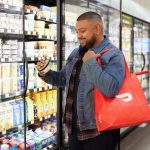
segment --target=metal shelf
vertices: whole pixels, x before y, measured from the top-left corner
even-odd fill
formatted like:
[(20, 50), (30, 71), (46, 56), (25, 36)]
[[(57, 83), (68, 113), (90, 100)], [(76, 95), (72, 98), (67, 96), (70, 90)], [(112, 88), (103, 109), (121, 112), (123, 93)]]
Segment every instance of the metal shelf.
[(0, 32), (0, 38), (13, 39), (20, 39), (18, 40), (22, 39), (23, 41), (23, 32), (18, 30), (6, 29), (2, 29), (1, 27)]
[(20, 92), (11, 93), (0, 95), (0, 97), (1, 101), (0, 102), (3, 102), (9, 101), (16, 98), (16, 97), (23, 96), (23, 94), (20, 90)]
[(4, 12), (12, 14), (23, 14), (23, 9), (21, 7), (15, 6), (4, 4), (0, 4), (0, 12)]
[(46, 90), (50, 90), (54, 89), (50, 84), (49, 86), (36, 88), (32, 89), (28, 89), (27, 92), (27, 93), (38, 92), (45, 91)]
[(0, 63), (19, 63), (23, 62), (22, 58), (13, 58), (15, 59), (11, 58), (0, 58)]
[(57, 37), (55, 36), (41, 35), (40, 36), (37, 32), (33, 31), (25, 31), (25, 32), (26, 39), (33, 40), (44, 40), (57, 41)]

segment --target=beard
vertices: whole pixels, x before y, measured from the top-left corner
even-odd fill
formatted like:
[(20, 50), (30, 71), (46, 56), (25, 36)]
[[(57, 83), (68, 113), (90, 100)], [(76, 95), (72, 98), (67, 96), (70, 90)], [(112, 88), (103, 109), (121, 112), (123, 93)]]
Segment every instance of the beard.
[(85, 43), (87, 44), (82, 46), (82, 43), (81, 46), (82, 48), (91, 49), (94, 45), (96, 41), (97, 36), (95, 35), (93, 35), (93, 37)]

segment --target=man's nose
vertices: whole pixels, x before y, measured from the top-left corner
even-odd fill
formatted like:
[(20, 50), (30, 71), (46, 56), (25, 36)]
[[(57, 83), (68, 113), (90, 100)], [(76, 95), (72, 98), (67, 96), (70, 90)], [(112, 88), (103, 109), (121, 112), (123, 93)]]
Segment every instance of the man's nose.
[(82, 36), (82, 34), (78, 33), (77, 32), (77, 37), (79, 40)]

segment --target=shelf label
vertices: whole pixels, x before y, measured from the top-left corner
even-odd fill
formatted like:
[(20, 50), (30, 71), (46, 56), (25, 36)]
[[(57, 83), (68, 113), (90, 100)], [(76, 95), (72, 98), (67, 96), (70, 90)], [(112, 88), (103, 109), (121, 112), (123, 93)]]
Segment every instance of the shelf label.
[(6, 134), (6, 130), (4, 131), (2, 131), (2, 135), (5, 135)]
[(28, 13), (30, 13), (30, 10), (28, 9), (25, 11)]
[(7, 6), (5, 3), (4, 8), (8, 9), (8, 4)]
[(9, 94), (6, 94), (5, 96), (6, 98), (9, 97)]
[(19, 11), (20, 11), (20, 7), (16, 7), (16, 10)]
[(51, 115), (48, 115), (48, 117), (49, 119)]
[(27, 31), (27, 35), (31, 35), (31, 31)]
[(41, 17), (39, 16), (37, 16), (37, 19), (41, 19)]
[(39, 91), (42, 91), (42, 88), (39, 88)]
[(0, 32), (3, 33), (4, 33), (4, 29), (0, 29)]
[(48, 148), (52, 148), (54, 146), (50, 145), (49, 144)]
[(32, 119), (31, 124), (34, 124), (34, 120), (33, 121)]
[(33, 35), (36, 35), (36, 33), (37, 32), (33, 31)]
[(40, 121), (44, 120), (42, 119), (44, 118), (40, 118)]
[(37, 89), (35, 87), (34, 92), (37, 92)]
[(38, 35), (38, 38), (42, 38), (42, 35)]
[(49, 117), (45, 116), (45, 120), (46, 119)]
[(47, 88), (49, 87), (45, 87), (45, 90), (49, 89)]

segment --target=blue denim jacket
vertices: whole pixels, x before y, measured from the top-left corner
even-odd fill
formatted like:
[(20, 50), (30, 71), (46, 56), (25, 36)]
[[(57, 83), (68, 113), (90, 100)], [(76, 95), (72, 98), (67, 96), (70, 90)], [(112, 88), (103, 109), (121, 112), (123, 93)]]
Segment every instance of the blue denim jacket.
[[(79, 84), (77, 94), (77, 112), (81, 128), (80, 129), (80, 130), (95, 129), (96, 127), (96, 123), (94, 109), (94, 94), (93, 90), (95, 85), (105, 96), (112, 97), (116, 95), (119, 89), (124, 78), (125, 73), (124, 58), (124, 57), (121, 51), (112, 44), (110, 42), (107, 38), (103, 38), (105, 39), (98, 45), (92, 49), (95, 53), (99, 53), (99, 52), (108, 48), (111, 48), (111, 50), (101, 56), (101, 60), (102, 66), (99, 66), (95, 58), (91, 59), (86, 62), (83, 63), (79, 77)], [(41, 78), (46, 82), (49, 83), (55, 86), (60, 86), (58, 87), (66, 86), (66, 90), (67, 90), (69, 85), (69, 81), (72, 69), (78, 58), (78, 48), (72, 52), (68, 58), (67, 62), (63, 69), (57, 72), (53, 71), (52, 70), (47, 73), (45, 77)]]

